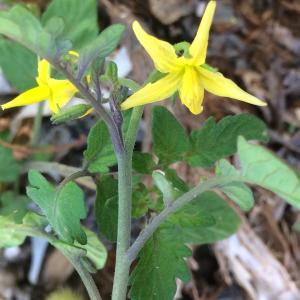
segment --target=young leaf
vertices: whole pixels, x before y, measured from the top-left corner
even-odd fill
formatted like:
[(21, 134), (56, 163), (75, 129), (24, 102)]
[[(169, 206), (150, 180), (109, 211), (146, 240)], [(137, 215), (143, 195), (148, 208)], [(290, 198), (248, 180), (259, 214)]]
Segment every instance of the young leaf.
[(50, 224), (61, 239), (71, 244), (76, 240), (81, 244), (86, 244), (86, 235), (81, 226), (80, 220), (86, 218), (86, 210), (84, 202), (84, 196), (82, 191), (75, 183), (71, 182), (68, 183), (57, 193), (54, 188), (39, 172), (30, 169), (28, 177), (30, 186), (26, 187), (27, 194), (42, 210)]
[(99, 172), (103, 173), (108, 171), (110, 166), (116, 165), (116, 159), (113, 148), (110, 135), (106, 125), (103, 121), (99, 121), (92, 127), (89, 133), (87, 141), (87, 148), (84, 152), (85, 159), (89, 162), (89, 166), (88, 170), (93, 173)]
[(78, 65), (78, 78), (81, 78), (84, 74), (84, 73), (95, 59), (103, 59), (107, 57), (111, 53), (115, 50), (121, 38), (125, 28), (122, 24), (115, 24), (110, 26), (103, 30), (95, 40), (81, 50)]
[(91, 42), (96, 37), (98, 32), (97, 15), (97, 5), (96, 0), (53, 0), (48, 6), (45, 12), (42, 17), (42, 23), (45, 24), (53, 17), (59, 17), (63, 19), (64, 25), (64, 29), (61, 35), (72, 41), (73, 47), (75, 49), (79, 49), (84, 46)]
[(20, 92), (27, 90), (35, 86), (35, 78), (37, 74), (37, 57), (33, 53), (22, 46), (5, 39), (0, 38), (0, 49), (1, 53), (0, 60), (0, 65), (6, 78), (10, 84)]
[(263, 121), (252, 115), (248, 114), (241, 114), (239, 115), (226, 117), (217, 124), (213, 118), (209, 118), (201, 128), (192, 132), (191, 137), (193, 146), (192, 149), (186, 158), (190, 165), (196, 167), (211, 167), (216, 161), (229, 156), (235, 153), (237, 148), (237, 140), (238, 136), (242, 135), (248, 140), (255, 139), (263, 142), (267, 141), (266, 130), (266, 126)]
[(152, 111), (152, 128), (153, 146), (155, 154), (157, 155), (162, 163), (169, 163), (174, 162), (178, 160), (182, 157), (184, 152), (188, 151), (190, 146), (188, 137), (185, 132), (185, 130), (182, 126), (170, 112), (165, 108), (161, 106), (155, 106)]
[(143, 299), (160, 300), (172, 300), (176, 290), (176, 285), (175, 278), (179, 278), (185, 281), (189, 279), (190, 275), (187, 267), (184, 258), (191, 256), (191, 252), (184, 244), (191, 243), (199, 244), (210, 243), (225, 238), (232, 234), (237, 230), (239, 223), (239, 218), (231, 208), (226, 204), (224, 200), (214, 193), (208, 192), (197, 197), (194, 201), (172, 216), (156, 231), (151, 239), (146, 244), (140, 253), (138, 263), (131, 275), (130, 280), (131, 289), (130, 292), (130, 299), (135, 300)]
[(95, 207), (95, 211), (96, 219), (99, 229), (105, 236), (108, 240), (115, 241), (117, 237), (118, 212), (118, 181), (111, 176), (102, 176), (100, 180), (97, 184), (97, 193)]
[(280, 196), (292, 205), (300, 209), (300, 182), (299, 175), (285, 163), (279, 159), (272, 153), (266, 149), (260, 146), (248, 143), (243, 137), (239, 137), (238, 142), (238, 152), (241, 164), (242, 173), (241, 176), (250, 182), (256, 184), (273, 192)]
[[(252, 192), (250, 188), (245, 184), (241, 182), (233, 182), (227, 185), (219, 187), (226, 195), (240, 206), (243, 211), (248, 211), (252, 208), (254, 204), (254, 200)], [(238, 177), (240, 176), (239, 172), (226, 160), (224, 159), (217, 163), (216, 170), (217, 175), (223, 176), (234, 177)]]
[(12, 150), (4, 147), (0, 145), (0, 163), (1, 161), (0, 168), (0, 182), (12, 182), (16, 180), (18, 178), (20, 170), (20, 164), (13, 157)]

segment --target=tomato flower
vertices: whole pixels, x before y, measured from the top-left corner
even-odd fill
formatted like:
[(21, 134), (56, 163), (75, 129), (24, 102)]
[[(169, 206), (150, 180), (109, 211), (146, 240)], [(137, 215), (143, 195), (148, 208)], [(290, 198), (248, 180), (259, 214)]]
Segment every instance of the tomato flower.
[[(154, 62), (155, 68), (162, 73), (166, 73), (164, 77), (153, 83), (148, 84), (125, 100), (121, 105), (121, 109), (128, 109), (133, 107), (166, 99), (178, 91), (182, 103), (187, 106), (193, 114), (198, 114), (202, 112), (203, 108), (204, 89), (218, 96), (227, 97), (253, 104), (265, 107), (266, 103), (251, 95), (240, 88), (232, 81), (226, 78), (216, 70), (205, 63), (209, 36), (209, 32), (212, 22), (216, 6), (216, 1), (210, 1), (208, 4), (197, 32), (197, 33), (191, 45), (185, 42), (179, 44), (175, 47), (168, 43), (146, 33), (137, 21), (134, 21), (132, 26), (137, 38)], [(178, 45), (181, 52), (182, 53), (178, 53)]]
[(74, 95), (77, 91), (76, 87), (72, 83), (67, 80), (61, 80), (55, 79), (50, 77), (51, 73), (51, 67), (48, 61), (44, 59), (38, 61), (38, 75), (36, 79), (38, 86), (35, 87), (21, 94), (12, 100), (0, 106), (3, 110), (14, 107), (27, 105), (39, 102), (48, 99), (49, 107), (53, 113), (57, 113)]

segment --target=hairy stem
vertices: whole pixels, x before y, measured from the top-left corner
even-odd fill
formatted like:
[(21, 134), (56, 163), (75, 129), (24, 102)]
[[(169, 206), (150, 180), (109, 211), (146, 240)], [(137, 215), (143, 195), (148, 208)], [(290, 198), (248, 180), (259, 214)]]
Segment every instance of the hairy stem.
[(59, 191), (69, 182), (73, 181), (81, 177), (87, 176), (89, 173), (86, 169), (82, 169), (70, 175), (69, 176), (64, 178), (60, 183), (57, 189), (59, 194)]
[(56, 69), (64, 74), (67, 79), (75, 86), (83, 97), (85, 97), (86, 101), (90, 103), (93, 107), (95, 111), (103, 120), (107, 125), (111, 135), (113, 143), (117, 152), (121, 153), (124, 149), (124, 145), (120, 130), (109, 113), (105, 109), (100, 102), (96, 100), (94, 96), (92, 95), (88, 89), (83, 83), (78, 81), (67, 69), (61, 65), (57, 63), (52, 63)]
[(99, 292), (97, 287), (91, 275), (84, 267), (80, 262), (78, 263), (74, 263), (73, 261), (73, 265), (80, 277), (88, 293), (91, 300), (102, 300), (102, 299)]
[(130, 263), (127, 257), (126, 253), (130, 245), (131, 227), (131, 211), (132, 189), (132, 162), (131, 155), (128, 155), (124, 150), (124, 153), (118, 155), (118, 193), (119, 197), (118, 208), (118, 223), (117, 244), (116, 263), (112, 296), (112, 300), (126, 300)]
[(197, 186), (181, 196), (173, 202), (162, 211), (155, 217), (152, 220), (147, 226), (140, 234), (133, 244), (128, 250), (126, 254), (128, 259), (131, 263), (137, 258), (138, 254), (143, 247), (153, 234), (158, 228), (169, 216), (177, 211), (185, 205), (192, 201), (202, 193), (215, 188), (221, 187), (232, 182), (242, 181), (241, 178), (229, 177), (218, 177), (202, 183)]
[(133, 109), (129, 125), (125, 138), (125, 145), (126, 149), (129, 154), (132, 154), (136, 140), (139, 127), (139, 124), (143, 113), (144, 107), (145, 106), (138, 106)]

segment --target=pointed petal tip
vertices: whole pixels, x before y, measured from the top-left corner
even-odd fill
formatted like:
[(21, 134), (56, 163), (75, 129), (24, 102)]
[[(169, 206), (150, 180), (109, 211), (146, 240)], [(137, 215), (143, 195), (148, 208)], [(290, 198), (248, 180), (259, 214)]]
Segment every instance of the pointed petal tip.
[(132, 27), (134, 32), (136, 32), (136, 30), (138, 30), (142, 29), (142, 27), (138, 21), (136, 20), (135, 19), (132, 23)]

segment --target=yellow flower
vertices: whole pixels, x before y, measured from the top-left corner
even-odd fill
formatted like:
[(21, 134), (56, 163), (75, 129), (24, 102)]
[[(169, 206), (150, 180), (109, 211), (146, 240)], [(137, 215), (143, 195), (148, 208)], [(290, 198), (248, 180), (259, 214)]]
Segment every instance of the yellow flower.
[(31, 89), (21, 94), (12, 100), (0, 106), (3, 110), (14, 107), (27, 105), (39, 102), (48, 99), (49, 107), (53, 113), (57, 113), (61, 107), (63, 107), (74, 95), (77, 91), (76, 87), (72, 83), (67, 80), (61, 80), (55, 79), (50, 77), (51, 71), (51, 67), (47, 60), (43, 59), (38, 61), (38, 76), (36, 79), (38, 86)]
[(179, 58), (173, 45), (158, 39), (145, 32), (136, 20), (133, 24), (133, 29), (137, 38), (152, 59), (157, 70), (166, 74), (163, 78), (154, 83), (150, 83), (124, 101), (121, 105), (121, 109), (128, 109), (133, 107), (166, 99), (178, 91), (182, 103), (187, 106), (193, 114), (198, 114), (202, 112), (203, 108), (204, 89), (218, 96), (227, 97), (253, 104), (265, 107), (266, 103), (251, 95), (240, 88), (232, 81), (226, 78), (220, 73), (205, 63), (209, 36), (209, 32), (212, 22), (216, 6), (216, 1), (210, 1), (207, 6), (195, 38), (191, 45), (181, 50), (187, 50)]

